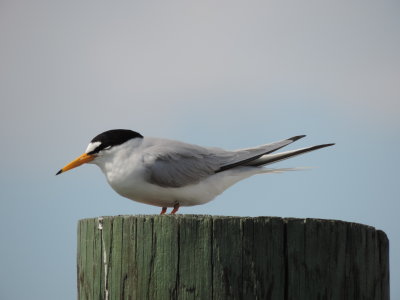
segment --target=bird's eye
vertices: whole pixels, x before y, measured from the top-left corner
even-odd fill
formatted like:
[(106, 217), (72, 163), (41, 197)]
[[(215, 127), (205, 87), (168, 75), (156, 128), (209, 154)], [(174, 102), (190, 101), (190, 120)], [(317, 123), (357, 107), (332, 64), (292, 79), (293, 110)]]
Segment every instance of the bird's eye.
[(111, 146), (108, 146), (103, 149), (106, 150), (107, 150), (111, 148)]

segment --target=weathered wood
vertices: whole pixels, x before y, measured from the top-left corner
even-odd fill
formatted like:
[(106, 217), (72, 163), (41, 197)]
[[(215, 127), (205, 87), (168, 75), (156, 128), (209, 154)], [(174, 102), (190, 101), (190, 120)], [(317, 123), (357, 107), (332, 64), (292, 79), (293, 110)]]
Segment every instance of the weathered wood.
[(389, 299), (389, 245), (385, 233), (369, 226), (339, 221), (311, 219), (285, 219), (273, 217), (259, 217), (255, 218), (188, 215), (164, 216), (118, 216), (80, 220), (78, 228), (78, 299), (259, 299), (352, 299)]

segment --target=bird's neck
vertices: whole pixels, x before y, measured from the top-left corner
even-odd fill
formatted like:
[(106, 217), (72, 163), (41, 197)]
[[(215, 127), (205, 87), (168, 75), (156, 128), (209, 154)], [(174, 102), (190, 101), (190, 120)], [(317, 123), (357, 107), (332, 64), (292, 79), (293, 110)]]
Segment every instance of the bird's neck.
[(110, 184), (113, 182), (117, 181), (121, 178), (125, 178), (131, 174), (129, 174), (134, 168), (134, 164), (135, 158), (137, 154), (135, 150), (137, 146), (137, 141), (132, 141), (131, 143), (122, 145), (111, 150), (111, 152), (101, 158), (97, 164), (105, 175)]

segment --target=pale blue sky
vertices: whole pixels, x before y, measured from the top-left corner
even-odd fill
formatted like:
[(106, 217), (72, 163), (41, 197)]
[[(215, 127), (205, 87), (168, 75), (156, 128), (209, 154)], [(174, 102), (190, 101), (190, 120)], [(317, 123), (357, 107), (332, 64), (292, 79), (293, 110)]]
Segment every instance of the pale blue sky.
[(213, 214), (251, 216), (311, 217), (337, 219), (368, 224), (385, 231), (390, 239), (392, 299), (400, 298), (400, 256), (398, 179), (400, 138), (400, 6), (398, 1), (204, 1), (200, 2), (184, 1), (19, 1), (3, 0), (0, 4), (0, 133), (1, 142), (0, 237), (0, 299), (73, 299), (76, 295), (76, 227), (78, 219), (103, 215), (159, 213), (159, 209), (130, 201), (119, 196), (108, 187), (102, 174), (95, 166), (84, 166), (60, 176), (53, 176), (58, 169), (84, 151), (89, 141), (100, 132), (114, 128), (129, 128), (150, 136), (166, 137), (204, 145), (233, 149), (253, 146), (300, 134), (309, 135), (289, 148), (335, 142), (336, 146), (283, 162), (277, 166), (313, 166), (313, 170), (253, 177), (236, 185), (208, 205), (181, 209), (181, 213)]

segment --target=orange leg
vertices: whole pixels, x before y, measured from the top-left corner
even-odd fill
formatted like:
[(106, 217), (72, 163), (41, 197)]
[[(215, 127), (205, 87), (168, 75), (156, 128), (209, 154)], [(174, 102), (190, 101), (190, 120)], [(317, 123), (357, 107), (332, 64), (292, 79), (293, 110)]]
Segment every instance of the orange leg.
[(174, 206), (173, 211), (172, 209), (171, 214), (175, 214), (179, 209), (180, 206), (179, 203), (176, 203)]
[(162, 210), (160, 214), (161, 215), (165, 214), (167, 210), (167, 207), (162, 207)]

